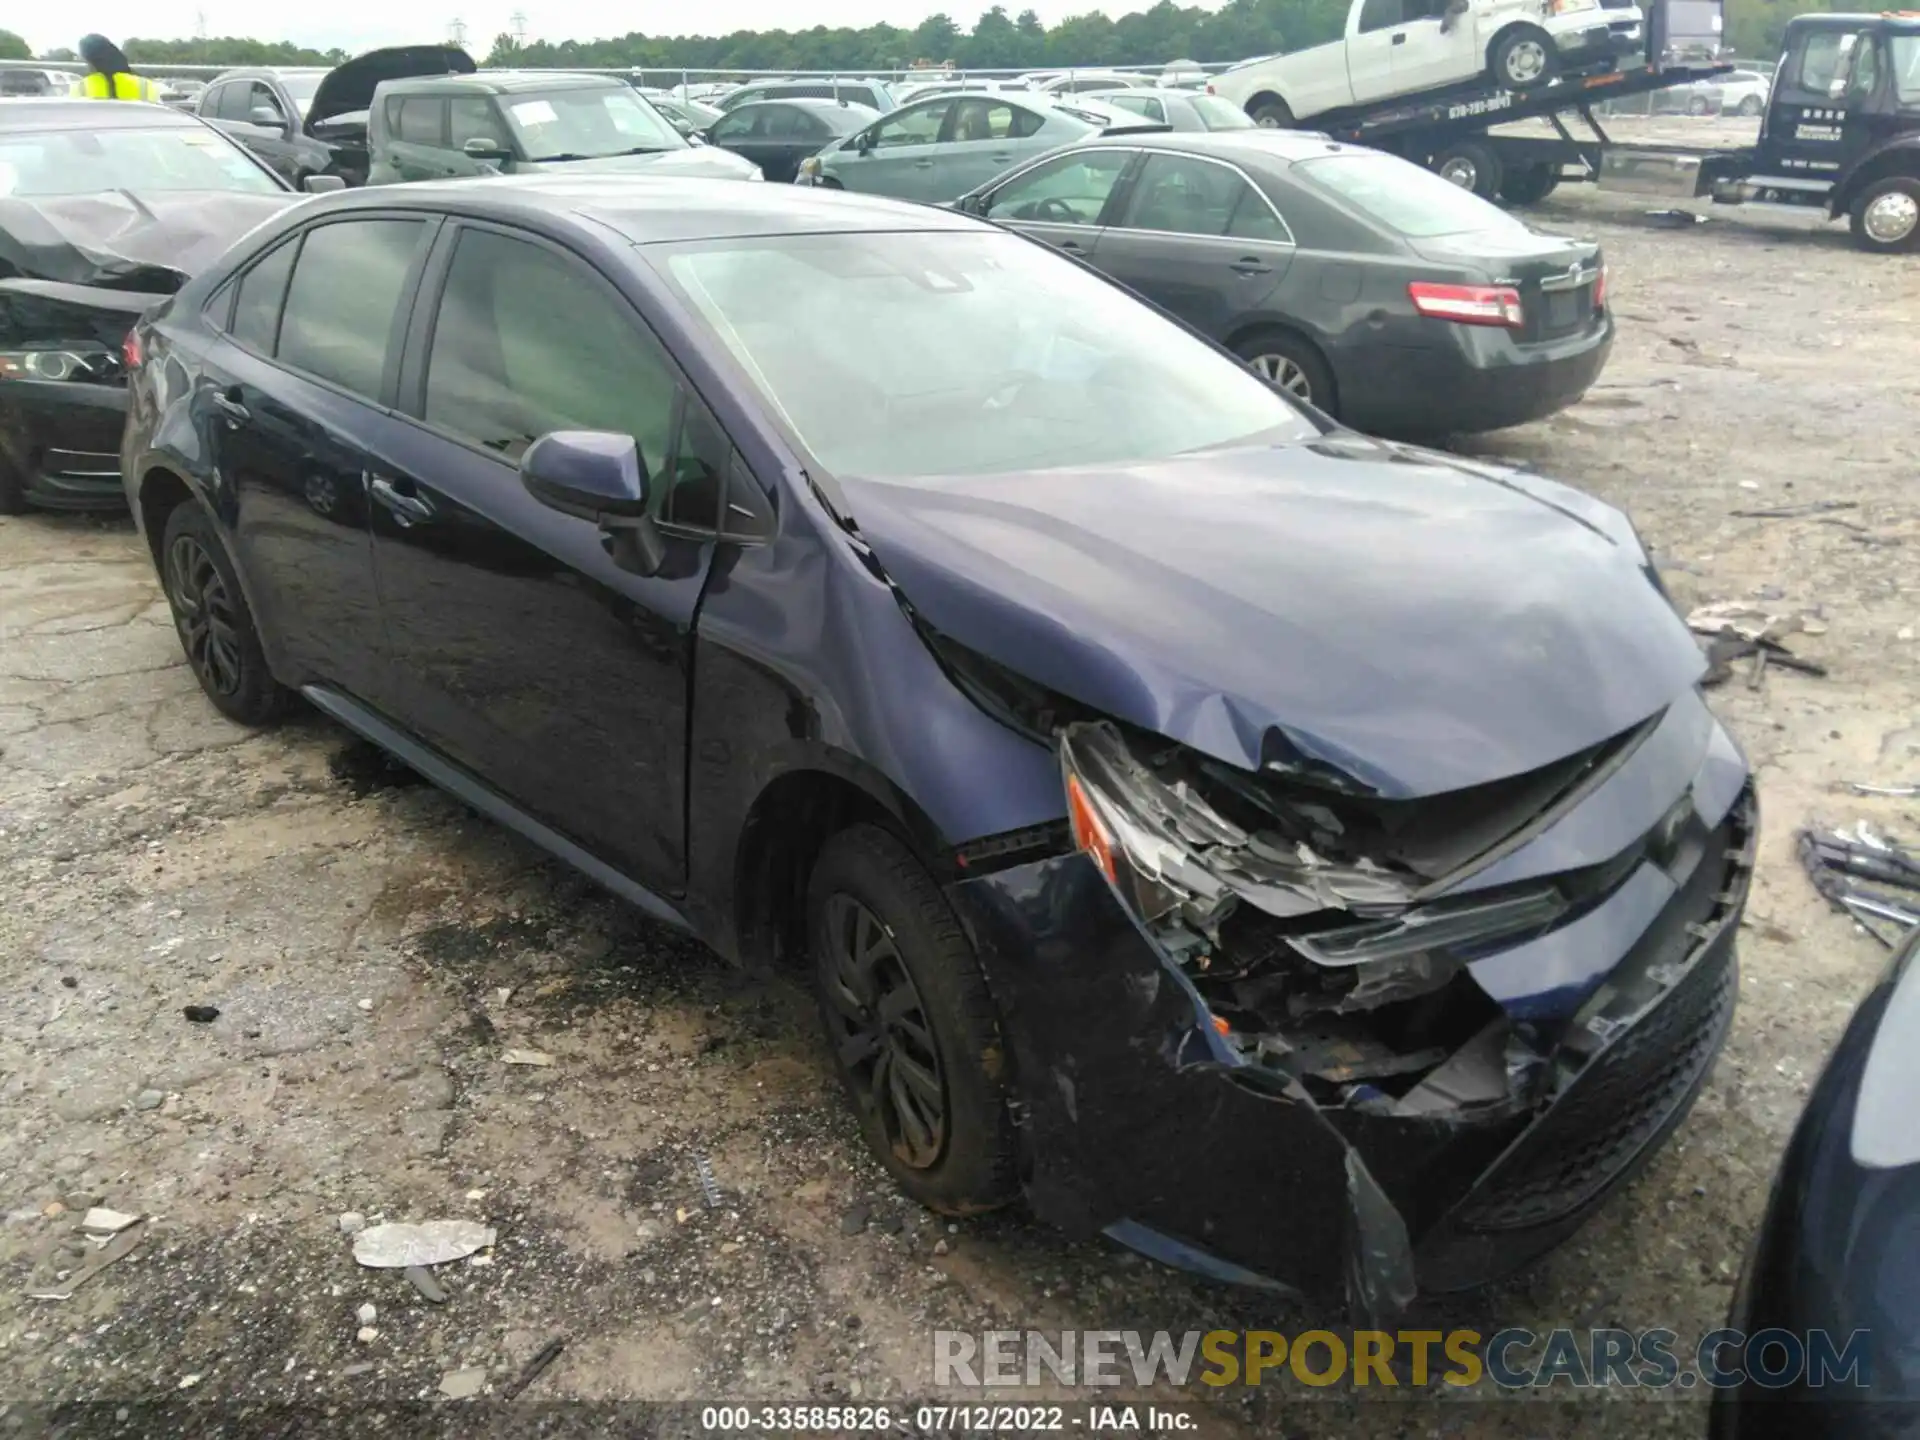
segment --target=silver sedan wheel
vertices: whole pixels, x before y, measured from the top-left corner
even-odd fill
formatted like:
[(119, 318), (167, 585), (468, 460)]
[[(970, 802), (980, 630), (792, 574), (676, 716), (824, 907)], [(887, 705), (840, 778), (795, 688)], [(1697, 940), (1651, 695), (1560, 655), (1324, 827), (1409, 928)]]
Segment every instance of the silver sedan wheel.
[(1545, 48), (1536, 40), (1526, 39), (1514, 44), (1507, 53), (1505, 61), (1505, 78), (1516, 85), (1528, 85), (1538, 81), (1544, 72), (1548, 63)]
[(1866, 207), (1862, 220), (1863, 227), (1869, 237), (1878, 244), (1895, 245), (1905, 242), (1920, 226), (1920, 201), (1903, 191), (1891, 191), (1878, 197)]
[(1292, 360), (1282, 355), (1264, 354), (1252, 358), (1249, 363), (1256, 373), (1269, 382), (1309, 402), (1313, 400), (1310, 383), (1304, 370)]

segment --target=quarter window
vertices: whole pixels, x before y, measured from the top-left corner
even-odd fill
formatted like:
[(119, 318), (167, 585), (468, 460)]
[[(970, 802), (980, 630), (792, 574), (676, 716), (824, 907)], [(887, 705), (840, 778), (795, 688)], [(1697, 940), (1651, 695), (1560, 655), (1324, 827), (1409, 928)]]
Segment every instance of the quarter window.
[(653, 513), (662, 520), (676, 510), (670, 492), (684, 484), (691, 493), (678, 507), (711, 518), (718, 514), (720, 481), (726, 451), (680, 467), (672, 466), (677, 379), (659, 343), (589, 273), (541, 246), (480, 229), (461, 234), (435, 322), (428, 362), (423, 417), (428, 423), (514, 462), (538, 437), (557, 430), (598, 430), (632, 435), (649, 475)]
[(252, 266), (240, 279), (230, 333), (234, 340), (266, 356), (273, 353), (282, 307), (299, 242), (297, 238), (279, 245)]
[(991, 219), (1089, 225), (1096, 224), (1116, 183), (1132, 156), (1130, 151), (1098, 150), (1073, 153), (1050, 160), (1007, 183), (994, 197), (986, 215)]
[(370, 399), (380, 398), (390, 333), (403, 300), (407, 276), (426, 226), (419, 220), (371, 219), (328, 223), (307, 231), (294, 271), (281, 324), (277, 354), (282, 362)]

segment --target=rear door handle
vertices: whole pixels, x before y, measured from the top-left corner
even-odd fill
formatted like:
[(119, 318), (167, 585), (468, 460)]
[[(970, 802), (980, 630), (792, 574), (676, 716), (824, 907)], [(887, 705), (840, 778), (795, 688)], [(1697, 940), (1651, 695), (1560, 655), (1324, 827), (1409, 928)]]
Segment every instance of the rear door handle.
[(1235, 272), (1244, 275), (1255, 275), (1271, 273), (1271, 267), (1253, 257), (1245, 257), (1233, 263), (1231, 267)]
[(1394, 34), (1391, 40), (1392, 45), (1397, 46), (1405, 44), (1407, 39), (1407, 32), (1399, 32)]
[(934, 168), (935, 161), (922, 159), (922, 160), (913, 162), (913, 168), (918, 169), (930, 169)]
[(993, 154), (989, 158), (994, 162), (1000, 164), (1007, 164), (1011, 163), (1014, 157), (1009, 153)]
[(369, 489), (375, 499), (396, 516), (404, 526), (429, 522), (436, 512), (427, 501), (415, 494), (403, 492), (395, 481), (383, 476), (369, 476), (368, 482)]
[(212, 395), (212, 402), (215, 408), (221, 412), (230, 428), (237, 429), (250, 421), (251, 417), (249, 410), (240, 399), (239, 387), (235, 386), (225, 391), (215, 391)]
[(1083, 247), (1079, 242), (1069, 239), (1062, 239), (1054, 242), (1061, 251), (1078, 254), (1083, 252)]

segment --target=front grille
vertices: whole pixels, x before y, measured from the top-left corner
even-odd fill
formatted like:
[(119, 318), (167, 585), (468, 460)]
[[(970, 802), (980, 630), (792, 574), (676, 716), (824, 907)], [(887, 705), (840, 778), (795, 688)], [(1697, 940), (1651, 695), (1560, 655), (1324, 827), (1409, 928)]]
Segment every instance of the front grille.
[(1691, 891), (1706, 902), (1679, 934), (1694, 941), (1690, 966), (1670, 991), (1589, 1061), (1542, 1118), (1495, 1166), (1455, 1215), (1458, 1225), (1476, 1231), (1511, 1231), (1541, 1226), (1571, 1214), (1591, 1201), (1656, 1138), (1693, 1091), (1723, 1044), (1737, 1000), (1737, 971), (1730, 929), (1747, 885), (1751, 828), (1751, 800), (1743, 800), (1732, 820), (1713, 836), (1725, 845), (1705, 859), (1673, 906), (1684, 907)]

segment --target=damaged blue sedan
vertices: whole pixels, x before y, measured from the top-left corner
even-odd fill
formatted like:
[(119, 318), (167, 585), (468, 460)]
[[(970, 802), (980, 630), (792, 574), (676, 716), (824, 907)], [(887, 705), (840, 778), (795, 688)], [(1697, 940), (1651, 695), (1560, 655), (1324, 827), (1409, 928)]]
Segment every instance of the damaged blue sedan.
[(1728, 1032), (1756, 819), (1748, 766), (1700, 697), (1701, 658), (1625, 517), (1545, 479), (1350, 434), (1099, 276), (1030, 241), (961, 215), (860, 197), (671, 179), (526, 178), (323, 196), (267, 224), (139, 325), (123, 473), (196, 677), (225, 715), (262, 725), (299, 696), (638, 905), (743, 962), (808, 967), (833, 1055), (874, 1152), (909, 1196), (950, 1214), (1026, 1199), (1040, 1216), (1218, 1278), (1347, 1299), (1376, 1312), (1513, 1271), (1570, 1234), (1681, 1122)]

